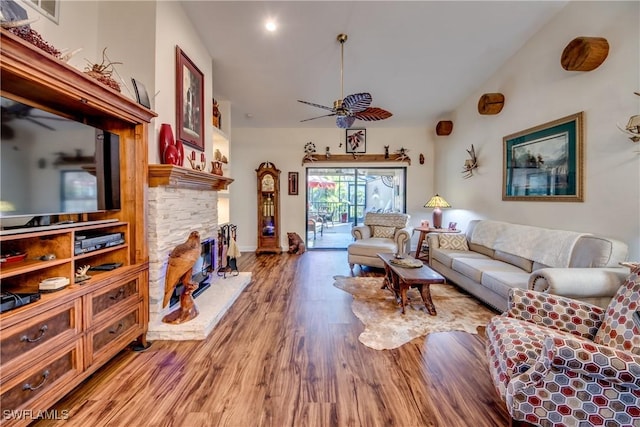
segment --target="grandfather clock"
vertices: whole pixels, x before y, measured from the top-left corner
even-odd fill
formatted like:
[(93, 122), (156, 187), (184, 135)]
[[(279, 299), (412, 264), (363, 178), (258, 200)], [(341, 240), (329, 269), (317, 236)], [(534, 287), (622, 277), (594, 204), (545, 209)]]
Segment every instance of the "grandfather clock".
[(280, 238), (280, 199), (280, 182), (279, 180), (280, 172), (272, 162), (262, 162), (257, 170), (257, 208), (258, 242), (256, 253), (281, 253)]

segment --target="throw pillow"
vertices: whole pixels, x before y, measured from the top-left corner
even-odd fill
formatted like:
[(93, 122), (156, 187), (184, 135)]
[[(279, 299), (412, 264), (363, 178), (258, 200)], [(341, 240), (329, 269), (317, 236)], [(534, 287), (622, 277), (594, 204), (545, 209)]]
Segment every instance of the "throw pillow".
[(450, 234), (439, 234), (439, 245), (441, 249), (448, 249), (453, 250), (468, 251), (469, 249), (467, 242), (466, 236), (459, 234)]
[(636, 310), (640, 310), (640, 264), (631, 265), (631, 273), (624, 283), (619, 289), (612, 299), (605, 313), (603, 321), (594, 339), (595, 343), (606, 346), (618, 348), (629, 351), (635, 354), (640, 354), (640, 329), (633, 320), (633, 314)]
[(393, 238), (395, 234), (395, 227), (381, 226), (373, 226), (373, 237), (386, 238)]

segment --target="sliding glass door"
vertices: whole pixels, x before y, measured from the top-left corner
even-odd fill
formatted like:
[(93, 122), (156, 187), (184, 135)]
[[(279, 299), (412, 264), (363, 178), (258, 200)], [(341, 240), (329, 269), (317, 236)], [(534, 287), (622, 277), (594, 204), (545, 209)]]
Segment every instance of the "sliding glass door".
[(307, 227), (306, 240), (308, 249), (345, 249), (352, 240), (351, 226), (362, 224), (366, 212), (405, 212), (406, 198), (406, 167), (336, 168), (317, 168), (309, 167), (306, 172), (306, 191)]

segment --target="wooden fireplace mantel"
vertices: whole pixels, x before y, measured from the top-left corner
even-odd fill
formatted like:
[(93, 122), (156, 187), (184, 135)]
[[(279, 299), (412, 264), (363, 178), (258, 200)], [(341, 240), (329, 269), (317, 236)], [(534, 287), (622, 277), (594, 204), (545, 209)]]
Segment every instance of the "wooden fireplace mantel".
[(208, 191), (217, 191), (226, 190), (234, 180), (230, 178), (205, 172), (173, 165), (165, 164), (151, 164), (148, 166), (149, 172), (149, 186), (154, 187), (163, 186), (177, 188), (184, 188)]

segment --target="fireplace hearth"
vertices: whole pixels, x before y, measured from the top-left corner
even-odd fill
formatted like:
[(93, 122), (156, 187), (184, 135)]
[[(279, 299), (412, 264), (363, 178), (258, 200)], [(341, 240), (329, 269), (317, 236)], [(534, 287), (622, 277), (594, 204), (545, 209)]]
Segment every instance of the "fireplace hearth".
[[(251, 273), (241, 273), (237, 276), (223, 278), (217, 275), (217, 265), (212, 265), (212, 270), (207, 272), (210, 286), (204, 290), (194, 301), (200, 313), (196, 318), (180, 324), (168, 324), (161, 321), (164, 316), (177, 309), (176, 307), (162, 307), (164, 297), (165, 279), (169, 253), (188, 236), (191, 231), (198, 230), (203, 241), (212, 241), (211, 252), (215, 252), (215, 240), (221, 227), (218, 223), (218, 191), (207, 189), (166, 185), (149, 186), (148, 199), (149, 285), (149, 325), (147, 335), (147, 340), (201, 340), (206, 338), (213, 328), (251, 280)], [(195, 280), (198, 284), (205, 277)]]

